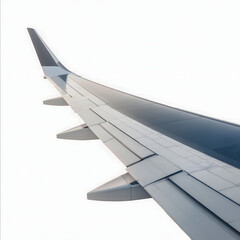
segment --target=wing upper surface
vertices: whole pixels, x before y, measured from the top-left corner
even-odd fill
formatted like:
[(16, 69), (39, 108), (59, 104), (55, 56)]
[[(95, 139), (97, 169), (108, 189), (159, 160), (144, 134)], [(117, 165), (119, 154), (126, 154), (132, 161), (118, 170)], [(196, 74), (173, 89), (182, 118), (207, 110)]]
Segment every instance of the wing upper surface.
[[(234, 190), (231, 195), (231, 189), (235, 189), (240, 190), (240, 171), (237, 169), (227, 164), (187, 146), (148, 127), (134, 120), (115, 110), (74, 82), (70, 73), (65, 80), (61, 82), (55, 80), (54, 83), (63, 84), (64, 88), (63, 97), (73, 109), (86, 123), (89, 127), (103, 142), (122, 162), (126, 166), (128, 171), (183, 229), (192, 239), (209, 239), (213, 237), (220, 239), (237, 239), (240, 228), (240, 197)], [(194, 216), (194, 221), (190, 219)], [(78, 93), (72, 91), (75, 89)]]
[[(122, 162), (126, 166), (128, 171), (192, 239), (239, 239), (240, 225), (240, 170), (214, 157), (210, 156), (171, 137), (142, 122), (136, 121), (137, 117), (130, 114), (125, 110), (128, 102), (130, 110), (138, 105), (132, 105), (132, 100), (125, 97), (121, 98), (122, 93), (92, 82), (74, 74), (59, 65), (54, 65), (49, 66), (42, 66), (47, 77), (57, 89), (68, 104), (85, 122), (93, 132)], [(177, 122), (195, 120), (199, 116), (183, 111), (176, 115), (178, 110), (170, 109), (167, 115), (166, 106), (162, 106), (162, 121), (168, 122), (170, 118)], [(230, 128), (238, 129), (231, 143), (235, 146), (240, 127), (229, 124)], [(109, 93), (119, 93), (108, 98)], [(216, 121), (216, 125), (225, 123)], [(99, 91), (104, 92), (99, 95)], [(138, 112), (143, 110), (138, 108)], [(156, 102), (151, 104), (155, 106)], [(152, 102), (148, 101), (147, 105)]]

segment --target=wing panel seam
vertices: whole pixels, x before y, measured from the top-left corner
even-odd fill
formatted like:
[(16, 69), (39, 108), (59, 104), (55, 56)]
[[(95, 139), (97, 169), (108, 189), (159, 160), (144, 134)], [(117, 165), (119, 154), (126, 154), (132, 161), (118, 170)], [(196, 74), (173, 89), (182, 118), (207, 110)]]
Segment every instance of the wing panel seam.
[[(239, 234), (239, 231), (238, 231), (227, 222), (225, 221), (221, 218), (208, 208), (195, 198), (192, 196), (178, 185), (173, 181), (169, 178), (167, 179), (179, 189), (182, 191), (188, 196), (201, 206), (207, 211), (210, 213), (220, 221), (227, 227), (229, 228), (236, 233)], [(171, 174), (174, 175), (176, 174)], [(182, 172), (184, 172), (183, 170)]]

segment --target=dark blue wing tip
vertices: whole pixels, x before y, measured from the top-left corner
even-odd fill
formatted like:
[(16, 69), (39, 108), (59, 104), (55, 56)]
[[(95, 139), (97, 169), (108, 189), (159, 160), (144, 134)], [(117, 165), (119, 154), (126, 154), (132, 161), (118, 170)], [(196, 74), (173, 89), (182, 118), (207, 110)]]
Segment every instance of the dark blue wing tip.
[(33, 28), (27, 28), (27, 30), (29, 33), (30, 35), (30, 32), (35, 32), (37, 31)]
[(41, 66), (58, 66), (56, 62), (53, 58), (51, 54), (46, 47), (42, 40), (37, 33), (35, 29), (31, 28), (27, 28), (28, 32), (30, 36), (35, 49), (39, 59)]

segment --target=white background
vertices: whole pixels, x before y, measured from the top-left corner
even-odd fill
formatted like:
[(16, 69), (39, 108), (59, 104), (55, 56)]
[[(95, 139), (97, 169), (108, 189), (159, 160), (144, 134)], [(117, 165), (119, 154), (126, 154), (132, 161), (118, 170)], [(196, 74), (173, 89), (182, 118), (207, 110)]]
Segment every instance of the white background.
[(42, 105), (42, 100), (57, 96), (57, 92), (48, 81), (42, 78), (43, 74), (31, 42), (26, 30), (27, 27), (34, 27), (65, 66), (74, 72), (103, 84), (162, 103), (236, 123), (240, 122), (239, 98), (240, 79), (240, 1), (202, 0), (203, 1), (124, 0), (118, 1), (110, 0), (83, 1), (79, 0), (43, 0), (39, 1), (21, 0), (2, 0), (2, 182), (2, 240), (36, 240), (117, 239), (189, 239), (186, 235), (164, 212), (152, 199), (132, 202), (96, 202), (86, 200), (86, 192), (125, 172), (124, 165), (99, 141), (90, 141), (86, 142), (61, 140), (56, 139), (55, 134), (82, 123), (69, 107), (52, 107)]

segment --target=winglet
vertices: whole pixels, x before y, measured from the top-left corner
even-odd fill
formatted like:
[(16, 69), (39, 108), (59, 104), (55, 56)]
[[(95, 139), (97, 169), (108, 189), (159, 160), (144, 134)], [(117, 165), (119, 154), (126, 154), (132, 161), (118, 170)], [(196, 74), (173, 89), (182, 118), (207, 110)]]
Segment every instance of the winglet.
[(58, 67), (65, 71), (69, 72), (69, 70), (65, 68), (54, 54), (46, 44), (41, 38), (38, 34), (36, 30), (32, 28), (27, 28), (28, 32), (30, 36), (36, 52), (41, 65), (43, 68), (44, 69), (46, 67)]
[(40, 62), (41, 66), (58, 66), (58, 63), (59, 61), (40, 37), (35, 30), (31, 28), (27, 28), (28, 31), (35, 49)]

